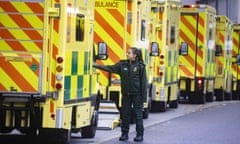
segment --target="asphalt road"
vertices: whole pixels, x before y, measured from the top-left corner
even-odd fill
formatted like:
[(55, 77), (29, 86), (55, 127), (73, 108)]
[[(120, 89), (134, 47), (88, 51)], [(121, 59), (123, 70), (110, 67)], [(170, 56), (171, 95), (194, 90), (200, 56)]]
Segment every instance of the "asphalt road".
[[(240, 144), (240, 139), (239, 135), (240, 131), (240, 101), (225, 101), (221, 102), (213, 102), (200, 105), (180, 104), (177, 109), (169, 109), (165, 112), (161, 113), (150, 113), (149, 118), (144, 120), (145, 131), (143, 144)], [(129, 141), (125, 142), (120, 142), (118, 139), (121, 133), (120, 127), (117, 127), (111, 130), (97, 130), (95, 138), (90, 139), (86, 139), (82, 138), (80, 134), (73, 134), (70, 144), (110, 144), (137, 143), (132, 141), (135, 136), (135, 126), (133, 123), (130, 127)], [(36, 143), (36, 138), (32, 137), (10, 136), (2, 135), (0, 138), (0, 144), (32, 144)]]
[[(239, 135), (240, 131), (240, 103), (228, 103), (226, 104), (222, 104), (212, 107), (207, 108), (203, 110), (195, 111), (197, 112), (192, 113), (156, 124), (149, 127), (145, 128), (144, 142), (141, 143), (146, 144), (240, 144), (240, 139)], [(101, 143), (104, 144), (121, 144), (124, 142), (119, 142), (118, 137)], [(127, 143), (134, 143), (133, 140), (135, 134), (134, 132), (130, 134), (130, 139)]]

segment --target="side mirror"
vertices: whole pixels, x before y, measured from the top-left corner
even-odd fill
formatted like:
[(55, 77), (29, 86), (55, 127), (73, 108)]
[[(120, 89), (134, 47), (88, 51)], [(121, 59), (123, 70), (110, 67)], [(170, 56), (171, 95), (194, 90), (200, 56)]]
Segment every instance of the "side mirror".
[(183, 56), (188, 55), (188, 44), (186, 42), (182, 42), (181, 45), (180, 49), (179, 50), (179, 54), (181, 55), (185, 55)]
[(159, 56), (159, 44), (156, 42), (152, 42), (151, 47), (151, 49), (150, 56)]
[(98, 44), (98, 48), (97, 59), (102, 60), (106, 60), (108, 58), (107, 51), (107, 47), (106, 43), (102, 42), (99, 42)]
[(222, 56), (222, 46), (220, 45), (216, 45), (215, 57), (216, 56)]

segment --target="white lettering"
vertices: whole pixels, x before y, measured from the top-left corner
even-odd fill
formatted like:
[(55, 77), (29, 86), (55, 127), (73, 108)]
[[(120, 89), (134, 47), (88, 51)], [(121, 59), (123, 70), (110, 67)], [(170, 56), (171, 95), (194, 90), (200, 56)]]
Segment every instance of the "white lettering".
[(95, 2), (95, 7), (101, 7), (114, 8), (118, 8), (119, 6), (119, 2)]

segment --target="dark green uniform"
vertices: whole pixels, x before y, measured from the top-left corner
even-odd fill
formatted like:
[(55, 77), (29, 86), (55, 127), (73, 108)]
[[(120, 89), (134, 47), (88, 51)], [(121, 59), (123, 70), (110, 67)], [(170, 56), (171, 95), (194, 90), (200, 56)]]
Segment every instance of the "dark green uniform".
[(132, 107), (133, 105), (133, 109), (136, 117), (136, 128), (137, 134), (144, 136), (143, 135), (144, 130), (143, 123), (142, 112), (143, 106), (143, 102), (146, 101), (147, 89), (147, 83), (145, 66), (143, 63), (136, 61), (131, 62), (127, 60), (121, 60), (121, 61), (117, 63), (114, 65), (105, 67), (101, 66), (97, 66), (98, 68), (103, 69), (107, 71), (115, 73), (120, 75), (121, 81), (121, 91), (123, 96), (122, 100), (121, 117), (122, 121), (121, 125), (122, 133), (126, 133), (126, 135), (129, 131), (129, 124)]

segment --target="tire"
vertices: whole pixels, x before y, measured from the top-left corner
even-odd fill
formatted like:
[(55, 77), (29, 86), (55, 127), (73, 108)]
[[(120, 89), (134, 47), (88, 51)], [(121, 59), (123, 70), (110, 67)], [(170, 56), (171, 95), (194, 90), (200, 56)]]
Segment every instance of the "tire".
[(0, 133), (10, 133), (13, 129), (14, 128), (5, 127), (1, 128), (3, 127), (0, 127)]
[(216, 89), (215, 92), (216, 97), (216, 101), (223, 101), (224, 99), (224, 94), (223, 89)]
[(178, 100), (173, 100), (175, 101), (171, 101), (169, 105), (170, 108), (178, 108)]
[(167, 106), (166, 102), (162, 101), (152, 101), (151, 106), (151, 112), (165, 112), (167, 108)]
[(206, 98), (207, 102), (213, 102), (214, 92), (209, 92), (206, 94)]
[(62, 129), (40, 129), (39, 136), (39, 144), (68, 144), (70, 142), (71, 138), (71, 132), (70, 130)]
[(199, 99), (198, 104), (205, 104), (206, 102), (206, 94), (202, 94), (204, 95), (198, 97)]
[(224, 92), (224, 100), (232, 100), (232, 93), (230, 92)]
[(99, 111), (95, 110), (92, 116), (90, 125), (82, 128), (81, 130), (81, 134), (83, 138), (91, 138), (95, 137), (95, 135), (98, 123), (98, 112)]

